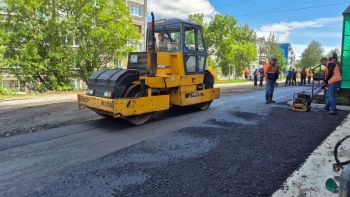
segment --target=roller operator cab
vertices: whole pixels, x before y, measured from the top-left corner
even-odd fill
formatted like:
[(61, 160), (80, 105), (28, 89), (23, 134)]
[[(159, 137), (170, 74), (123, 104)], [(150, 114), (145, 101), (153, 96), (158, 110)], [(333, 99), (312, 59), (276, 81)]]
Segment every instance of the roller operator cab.
[(148, 24), (147, 39), (148, 50), (145, 52), (133, 52), (129, 53), (128, 58), (127, 69), (105, 69), (95, 72), (88, 80), (88, 88), (85, 94), (79, 94), (78, 99), (79, 109), (88, 108), (105, 117), (123, 118), (135, 125), (143, 124), (149, 120), (154, 112), (165, 110), (174, 105), (181, 106), (194, 106), (202, 110), (207, 109), (213, 100), (219, 98), (220, 88), (214, 88), (214, 81), (216, 77), (215, 71), (210, 67), (206, 67), (206, 63), (207, 51), (204, 42), (202, 28), (199, 24), (178, 19), (162, 19)]

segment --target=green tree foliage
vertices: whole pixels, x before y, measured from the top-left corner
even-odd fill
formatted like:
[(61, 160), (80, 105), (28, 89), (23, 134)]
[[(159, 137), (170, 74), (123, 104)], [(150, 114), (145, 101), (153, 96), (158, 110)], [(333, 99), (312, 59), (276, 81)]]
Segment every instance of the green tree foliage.
[(236, 28), (237, 20), (232, 16), (225, 15), (227, 16), (225, 16), (217, 14), (210, 20), (207, 31), (207, 46), (216, 49), (212, 52), (215, 54), (223, 44), (228, 42), (230, 41), (234, 41), (234, 36), (236, 33)]
[(238, 75), (242, 73), (242, 68), (250, 66), (250, 62), (256, 58), (257, 54), (256, 48), (255, 46), (257, 41), (256, 36), (256, 32), (247, 25), (239, 26), (237, 24), (237, 20), (232, 16), (215, 15), (208, 23), (204, 22), (204, 14), (194, 14), (189, 16), (189, 20), (200, 24), (203, 26), (204, 36), (205, 42), (208, 49), (209, 57), (212, 56), (209, 62), (213, 63), (213, 59), (217, 61), (215, 69), (220, 70), (222, 74), (230, 77), (234, 74)]
[(246, 67), (250, 67), (250, 63), (255, 60), (257, 56), (257, 52), (256, 48), (257, 40), (256, 32), (252, 29), (246, 24), (243, 26), (239, 26), (237, 27), (237, 31), (235, 37), (236, 42), (237, 40), (236, 49), (234, 52), (234, 65), (235, 73), (238, 74), (242, 74), (243, 68)]
[(140, 37), (135, 26), (132, 24), (129, 12), (123, 1), (119, 0), (112, 1), (108, 0), (101, 0), (97, 1), (85, 0), (78, 1), (74, 0), (61, 0), (47, 1), (29, 0), (25, 1), (19, 0), (4, 0), (7, 6), (1, 7), (1, 11), (8, 13), (1, 24), (1, 28), (5, 33), (7, 40), (3, 63), (9, 66), (11, 73), (15, 75), (22, 83), (30, 84), (30, 88), (41, 91), (67, 89), (71, 88), (70, 81), (73, 77), (79, 77), (86, 82), (88, 78), (95, 70), (105, 66), (108, 62), (112, 62), (120, 58), (133, 48), (125, 47), (127, 43), (139, 39)]
[(0, 28), (0, 88), (4, 87), (3, 86), (3, 72), (2, 68), (5, 67), (1, 61), (2, 60), (3, 60), (5, 52), (6, 52), (6, 40), (7, 42), (6, 36), (2, 30)]
[(206, 30), (207, 26), (208, 25), (204, 23), (204, 14), (202, 13), (194, 13), (196, 14), (191, 14), (188, 16), (188, 20), (192, 22), (198, 23), (198, 24), (202, 25), (204, 31)]
[[(2, 61), (2, 65), (8, 65), (11, 73), (15, 75), (21, 82), (21, 83), (26, 82), (30, 83), (31, 87), (36, 90), (51, 89), (59, 84), (64, 85), (68, 84), (68, 79), (69, 75), (67, 67), (60, 68), (60, 65), (68, 65), (60, 59), (66, 54), (69, 54), (59, 42), (59, 31), (60, 27), (58, 20), (53, 17), (48, 17), (50, 12), (54, 8), (49, 1), (35, 1), (5, 0), (7, 7), (0, 7), (3, 12), (8, 13), (1, 24), (1, 30), (5, 33), (7, 40), (6, 46), (7, 48)], [(60, 55), (57, 51), (60, 51), (64, 54)], [(40, 88), (40, 86), (38, 82), (42, 83)]]
[(301, 58), (298, 64), (299, 68), (301, 67), (308, 68), (314, 67), (314, 66), (319, 64), (322, 57), (323, 51), (324, 51), (323, 48), (319, 42), (313, 40), (302, 53), (301, 56)]
[(334, 53), (336, 53), (338, 57), (338, 62), (342, 61), (341, 60), (341, 52), (339, 48), (336, 48), (332, 49), (327, 53), (325, 57), (328, 58), (332, 57)]
[(112, 4), (110, 0), (103, 0), (95, 1), (99, 4), (90, 4), (91, 1), (61, 0), (62, 2), (60, 9), (67, 15), (64, 18), (64, 23), (69, 27), (66, 33), (75, 37), (77, 49), (72, 51), (74, 55), (76, 67), (80, 78), (87, 82), (88, 78), (95, 70), (107, 65), (108, 62), (113, 62), (119, 59), (123, 59), (127, 53), (134, 49), (131, 47), (126, 47), (128, 42), (135, 42), (141, 38), (141, 35), (137, 32), (137, 28), (132, 23), (128, 9), (124, 3), (124, 1), (118, 0), (114, 0)]
[(222, 72), (219, 70), (221, 70), (218, 63), (212, 56), (208, 56), (207, 58), (206, 65), (208, 66), (210, 66), (218, 73)]
[(223, 75), (228, 75), (229, 77), (233, 75), (237, 77), (241, 74), (244, 67), (249, 67), (251, 62), (256, 58), (257, 54), (256, 47), (255, 47), (257, 40), (255, 31), (250, 28), (247, 24), (243, 26), (238, 26), (236, 20), (233, 16), (229, 16), (215, 15), (213, 19), (210, 21), (208, 29), (208, 39), (209, 44), (214, 50), (214, 54), (216, 55), (219, 62), (219, 66), (221, 67)]
[(286, 63), (286, 58), (284, 56), (284, 50), (280, 48), (280, 49), (276, 51), (276, 55), (275, 56), (277, 60), (277, 65), (278, 65), (280, 70), (283, 71), (288, 70)]

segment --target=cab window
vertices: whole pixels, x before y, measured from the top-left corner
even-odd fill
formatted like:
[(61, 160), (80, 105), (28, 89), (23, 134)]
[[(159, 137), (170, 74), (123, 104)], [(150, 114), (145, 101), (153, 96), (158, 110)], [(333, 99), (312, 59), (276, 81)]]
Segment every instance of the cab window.
[(197, 38), (198, 42), (197, 40), (198, 46), (198, 51), (205, 51), (204, 42), (204, 41), (203, 37), (202, 32), (201, 30), (197, 30), (197, 36), (198, 34)]
[(185, 28), (185, 48), (189, 51), (195, 51), (195, 30), (192, 28)]
[(196, 56), (189, 56), (189, 57), (186, 62), (186, 72), (191, 73), (197, 72), (196, 71)]
[[(155, 30), (155, 47), (156, 51), (179, 51), (181, 48), (181, 38), (180, 27), (164, 27), (156, 29)], [(149, 45), (153, 44), (152, 43), (152, 36), (150, 32), (149, 34)]]

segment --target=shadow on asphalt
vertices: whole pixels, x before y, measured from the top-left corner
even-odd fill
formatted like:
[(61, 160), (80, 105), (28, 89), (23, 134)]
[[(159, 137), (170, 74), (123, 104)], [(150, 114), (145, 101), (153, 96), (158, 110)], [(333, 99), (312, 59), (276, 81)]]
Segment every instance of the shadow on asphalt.
[[(181, 116), (202, 111), (197, 108), (193, 106), (189, 106), (181, 107), (177, 106), (173, 106), (169, 109), (164, 111), (155, 112), (150, 119), (146, 124), (162, 121), (171, 118), (179, 116)], [(121, 129), (125, 129), (134, 127), (138, 127), (134, 125), (133, 125), (126, 120), (125, 119), (109, 118), (102, 118), (98, 120), (89, 121), (94, 123), (95, 124), (107, 126), (106, 128), (112, 127), (114, 128)]]
[[(191, 106), (182, 107), (174, 106), (167, 110), (154, 113), (150, 120), (146, 123), (145, 124), (160, 122), (170, 118), (181, 116), (201, 111), (195, 107)], [(99, 127), (100, 131), (101, 130), (114, 132), (129, 128), (138, 127), (137, 126), (130, 124), (127, 120), (123, 119), (105, 118), (100, 118), (102, 119), (89, 121), (89, 124)]]
[[(154, 114), (149, 122), (157, 122), (165, 120), (169, 118), (171, 118), (185, 115), (197, 112), (201, 112), (200, 111), (198, 108), (191, 106), (180, 107), (178, 106), (172, 106), (169, 110), (163, 111), (158, 112)], [(204, 111), (203, 113), (205, 113)]]

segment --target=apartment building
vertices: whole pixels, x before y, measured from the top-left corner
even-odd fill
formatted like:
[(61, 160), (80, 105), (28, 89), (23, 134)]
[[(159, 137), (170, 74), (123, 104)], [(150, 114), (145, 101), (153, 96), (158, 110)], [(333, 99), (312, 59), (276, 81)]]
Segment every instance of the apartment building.
[(295, 63), (295, 55), (291, 44), (289, 43), (283, 43), (279, 45), (281, 46), (280, 47), (284, 52), (284, 56), (286, 59), (286, 64), (284, 64), (288, 67), (294, 67)]
[[(128, 7), (129, 7), (130, 13), (133, 23), (137, 28), (140, 34), (142, 35), (140, 40), (137, 41), (132, 43), (129, 43), (130, 46), (134, 46), (136, 51), (145, 51), (146, 49), (146, 44), (145, 46), (146, 41), (147, 21), (147, 0), (126, 0), (125, 2)], [(115, 63), (115, 67), (124, 68), (126, 68), (127, 64), (127, 60), (120, 60)]]

